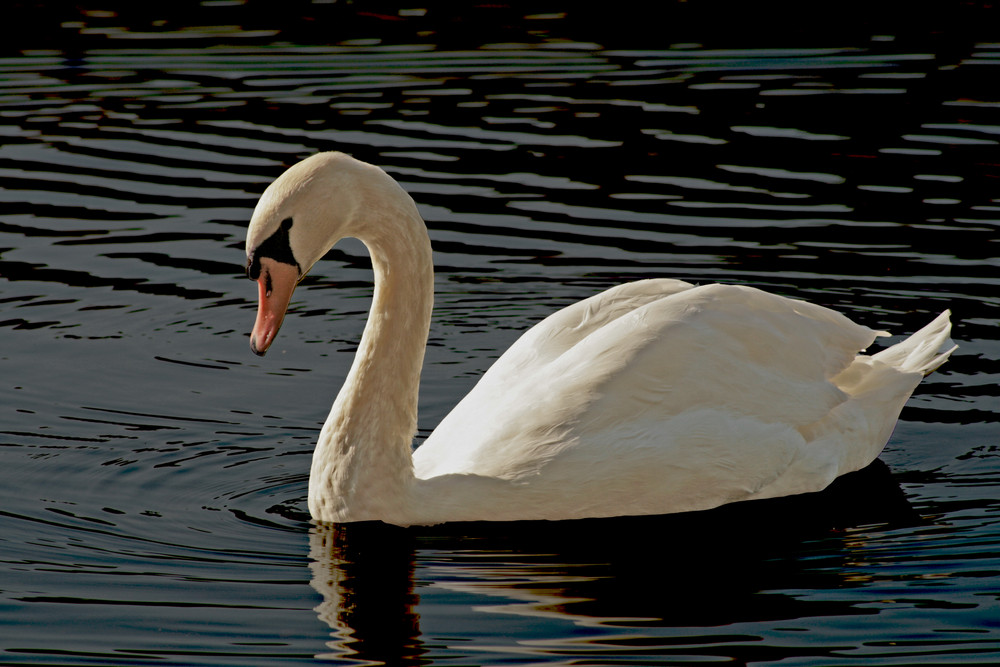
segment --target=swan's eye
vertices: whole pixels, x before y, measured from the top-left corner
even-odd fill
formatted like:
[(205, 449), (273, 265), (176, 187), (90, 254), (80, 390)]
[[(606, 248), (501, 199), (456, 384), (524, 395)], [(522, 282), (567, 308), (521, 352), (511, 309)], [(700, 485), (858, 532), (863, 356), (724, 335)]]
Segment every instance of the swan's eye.
[(283, 220), (277, 230), (255, 248), (248, 259), (246, 269), (247, 278), (256, 281), (260, 278), (262, 268), (260, 258), (265, 257), (300, 268), (300, 267), (291, 250), (289, 232), (293, 224), (293, 219), (290, 217)]
[(247, 261), (246, 270), (246, 275), (251, 280), (256, 281), (260, 278), (261, 266), (260, 261), (255, 256), (251, 256)]
[(248, 268), (252, 279), (256, 279), (260, 272), (259, 258), (265, 257), (300, 268), (291, 248), (289, 232), (293, 224), (293, 218), (285, 218), (280, 225), (269, 237), (259, 244), (253, 252)]

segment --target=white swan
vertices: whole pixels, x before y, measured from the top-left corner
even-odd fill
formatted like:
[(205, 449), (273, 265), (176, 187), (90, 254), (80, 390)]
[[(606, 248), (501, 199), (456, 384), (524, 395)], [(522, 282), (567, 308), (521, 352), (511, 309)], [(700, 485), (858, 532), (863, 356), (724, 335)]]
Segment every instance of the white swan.
[(858, 355), (880, 334), (825, 308), (741, 286), (693, 285), (672, 279), (645, 280), (620, 285), (556, 312), (529, 330), (503, 355), (415, 452), (410, 448), (416, 428), (418, 385), (434, 299), (432, 254), (426, 228), (412, 199), (383, 170), (339, 153), (319, 153), (291, 167), (265, 190), (254, 212), (247, 236), (248, 275), (259, 283), (259, 307), (250, 342), (255, 353), (263, 355), (277, 333), (295, 285), (341, 237), (358, 237), (371, 253), (375, 282), (373, 303), (356, 357), (322, 430), (312, 460), (308, 502), (313, 519), (323, 522), (378, 520), (401, 525), (480, 520), (564, 519), (669, 513), (712, 508), (730, 502), (818, 491), (842, 474), (865, 467), (881, 453), (904, 403), (924, 375), (943, 363), (954, 348), (941, 352), (951, 330), (948, 311), (906, 340), (872, 356)]

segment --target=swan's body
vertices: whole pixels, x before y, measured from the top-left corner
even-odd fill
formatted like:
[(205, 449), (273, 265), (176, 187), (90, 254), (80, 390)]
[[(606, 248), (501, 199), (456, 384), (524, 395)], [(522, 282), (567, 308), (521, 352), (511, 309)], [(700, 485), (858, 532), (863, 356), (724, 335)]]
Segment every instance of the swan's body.
[(260, 355), (274, 338), (296, 282), (340, 237), (358, 237), (371, 251), (375, 280), (373, 304), (357, 355), (321, 433), (312, 461), (308, 506), (315, 520), (329, 522), (379, 520), (402, 525), (479, 520), (563, 519), (668, 513), (711, 508), (729, 502), (818, 491), (842, 474), (863, 468), (877, 457), (890, 435), (900, 411), (921, 377), (943, 363), (952, 350), (939, 352), (951, 329), (947, 312), (901, 343), (872, 356), (859, 355), (880, 334), (825, 308), (740, 286), (694, 285), (674, 280), (648, 280), (623, 284), (559, 311), (530, 329), (502, 356), (420, 447), (411, 454), (420, 373), (433, 302), (433, 268), (427, 231), (411, 198), (384, 171), (338, 153), (321, 153), (293, 166), (267, 189), (254, 213), (247, 239), (248, 272), (260, 285), (260, 308), (250, 342)]

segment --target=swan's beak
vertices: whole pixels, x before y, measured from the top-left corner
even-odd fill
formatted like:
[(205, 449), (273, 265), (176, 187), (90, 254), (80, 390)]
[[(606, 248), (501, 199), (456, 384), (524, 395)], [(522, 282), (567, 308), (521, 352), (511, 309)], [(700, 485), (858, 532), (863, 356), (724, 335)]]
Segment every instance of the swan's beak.
[(299, 278), (298, 267), (265, 257), (260, 259), (260, 271), (257, 278), (259, 297), (258, 310), (250, 341), (251, 349), (256, 355), (263, 356), (275, 338), (281, 325), (292, 295)]

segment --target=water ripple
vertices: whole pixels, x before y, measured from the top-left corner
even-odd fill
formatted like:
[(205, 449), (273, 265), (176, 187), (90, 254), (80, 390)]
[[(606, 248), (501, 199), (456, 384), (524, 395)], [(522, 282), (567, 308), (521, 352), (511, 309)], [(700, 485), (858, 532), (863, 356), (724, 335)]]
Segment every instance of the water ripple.
[[(934, 15), (927, 33), (850, 8), (803, 28), (803, 44), (734, 13), (735, 33), (691, 2), (673, 7), (670, 26), (580, 5), (557, 13), (491, 5), (415, 10), (333, 3), (288, 10), (280, 29), (252, 3), (205, 2), (189, 25), (112, 4), (105, 10), (20, 7), (19, 31), (0, 63), (0, 339), (0, 500), (0, 614), (11, 637), (0, 641), (0, 662), (77, 664), (273, 664), (322, 658), (338, 664), (619, 662), (841, 664), (983, 663), (997, 660), (997, 522), (998, 276), (996, 44), (979, 34), (976, 3)], [(260, 191), (285, 167), (310, 152), (341, 149), (385, 167), (416, 198), (435, 247), (437, 297), (421, 394), (418, 443), (518, 333), (549, 312), (626, 279), (655, 276), (751, 284), (835, 307), (863, 323), (904, 334), (950, 306), (960, 350), (911, 400), (883, 457), (898, 482), (876, 498), (856, 490), (831, 505), (864, 510), (828, 524), (829, 502), (632, 525), (627, 522), (572, 529), (402, 532), (364, 526), (341, 531), (310, 526), (305, 505), (309, 453), (349, 364), (371, 296), (371, 268), (361, 244), (339, 245), (301, 286), (272, 355), (261, 361), (246, 351), (255, 293), (242, 274), (244, 228)]]

